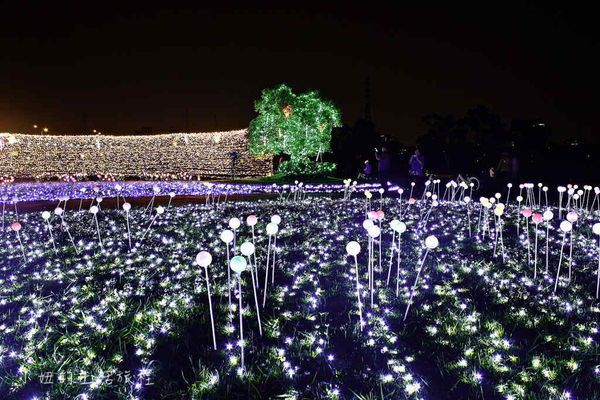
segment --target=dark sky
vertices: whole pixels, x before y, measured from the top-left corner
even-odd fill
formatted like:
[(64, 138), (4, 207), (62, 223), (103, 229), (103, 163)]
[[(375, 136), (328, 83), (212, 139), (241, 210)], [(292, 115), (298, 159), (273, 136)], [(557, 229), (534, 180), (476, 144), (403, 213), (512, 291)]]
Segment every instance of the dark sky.
[[(48, 126), (53, 133), (80, 133), (83, 127), (82, 113), (86, 112), (88, 128), (110, 133), (132, 132), (146, 125), (156, 132), (185, 127), (185, 109), (189, 110), (189, 129), (202, 131), (244, 128), (254, 116), (253, 102), (263, 89), (285, 82), (298, 92), (314, 87), (341, 106), (344, 122), (351, 124), (364, 114), (364, 77), (371, 76), (373, 118), (378, 128), (409, 143), (425, 130), (420, 117), (431, 112), (461, 114), (480, 102), (504, 117), (540, 117), (553, 128), (556, 139), (574, 135), (578, 129), (591, 141), (600, 127), (600, 117), (597, 106), (599, 64), (596, 16), (590, 11), (571, 4), (558, 8), (500, 2), (489, 5), (426, 5), (420, 8), (398, 2), (394, 4), (366, 2), (361, 6), (330, 2), (316, 7), (304, 2), (280, 2), (270, 6), (246, 6), (222, 5), (203, 8), (198, 2), (176, 9), (170, 3), (65, 2), (0, 2), (0, 131), (31, 132), (33, 123)], [(299, 9), (285, 9), (292, 4)]]

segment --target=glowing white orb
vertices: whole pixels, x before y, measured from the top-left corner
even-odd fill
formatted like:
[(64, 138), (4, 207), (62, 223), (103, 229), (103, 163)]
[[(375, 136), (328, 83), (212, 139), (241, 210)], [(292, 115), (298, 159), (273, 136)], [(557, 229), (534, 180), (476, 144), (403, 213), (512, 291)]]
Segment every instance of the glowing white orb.
[(255, 246), (250, 242), (244, 242), (240, 247), (240, 249), (241, 253), (245, 256), (249, 256), (253, 254), (254, 254), (255, 248)]
[(543, 213), (543, 218), (545, 221), (549, 221), (553, 219), (554, 215), (552, 211), (548, 210)]
[(230, 230), (227, 229), (221, 232), (220, 238), (223, 242), (227, 243), (231, 243), (233, 241), (234, 237), (234, 233)]
[(164, 207), (160, 206), (158, 206), (156, 210), (157, 214), (159, 215), (163, 214), (165, 210)]
[(278, 215), (273, 215), (271, 218), (271, 222), (277, 224), (278, 226), (281, 222), (281, 217)]
[(125, 210), (127, 213), (131, 208), (131, 204), (127, 202), (125, 202), (122, 207), (124, 211)]
[(405, 232), (406, 230), (406, 224), (403, 222), (399, 221), (393, 229), (400, 234)]
[(379, 237), (379, 236), (381, 232), (380, 228), (376, 226), (371, 226), (367, 231), (369, 236), (370, 236), (373, 238)]
[(572, 230), (572, 224), (568, 221), (562, 221), (560, 225), (560, 229), (564, 232), (566, 233)]
[(266, 230), (267, 234), (270, 235), (275, 235), (278, 231), (278, 225), (272, 222), (268, 224), (267, 223)]
[(592, 229), (594, 234), (599, 235), (600, 235), (600, 223), (597, 223), (593, 225)]
[(234, 217), (229, 220), (229, 225), (232, 229), (236, 230), (241, 224), (240, 220), (238, 218)]
[(438, 239), (433, 235), (431, 235), (427, 237), (425, 241), (425, 244), (428, 249), (435, 249), (437, 246), (438, 248), (439, 243)]
[(346, 246), (346, 250), (348, 254), (352, 256), (356, 256), (360, 251), (360, 247), (359, 243), (355, 241), (350, 241)]
[(205, 251), (202, 251), (197, 254), (196, 259), (197, 264), (202, 267), (207, 267), (211, 264), (212, 260), (212, 258), (211, 254)]

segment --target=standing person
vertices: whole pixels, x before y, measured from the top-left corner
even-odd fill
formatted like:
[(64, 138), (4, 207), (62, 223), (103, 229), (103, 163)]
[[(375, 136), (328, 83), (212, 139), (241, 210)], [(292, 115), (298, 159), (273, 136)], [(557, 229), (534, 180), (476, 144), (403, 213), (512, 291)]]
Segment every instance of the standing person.
[(510, 156), (508, 152), (502, 152), (500, 156), (499, 162), (496, 168), (497, 177), (504, 181), (508, 182), (509, 179), (512, 172), (512, 161)]
[(378, 162), (378, 177), (380, 181), (383, 185), (389, 177), (390, 170), (391, 166), (391, 160), (388, 151), (387, 147), (383, 146), (380, 152), (376, 147), (375, 151), (375, 155)]
[(410, 168), (409, 175), (414, 176), (423, 176), (424, 157), (420, 155), (420, 151), (416, 148), (414, 153), (411, 157), (409, 161)]

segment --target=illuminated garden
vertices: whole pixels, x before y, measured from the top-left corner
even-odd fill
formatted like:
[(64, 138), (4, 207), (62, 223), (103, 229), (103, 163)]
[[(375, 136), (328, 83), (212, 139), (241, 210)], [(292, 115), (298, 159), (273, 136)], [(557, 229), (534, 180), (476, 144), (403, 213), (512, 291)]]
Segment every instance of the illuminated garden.
[[(346, 182), (337, 185), (223, 185), (188, 182), (41, 184), (11, 184), (2, 186), (2, 246), (0, 250), (0, 390), (5, 398), (149, 399), (156, 398), (422, 399), (457, 398), (516, 399), (588, 399), (600, 397), (599, 312), (599, 189), (590, 186), (547, 188), (527, 183), (484, 198), (464, 181), (431, 181), (403, 188)], [(25, 209), (32, 196), (45, 200), (46, 208)], [(251, 200), (225, 198), (235, 191), (259, 195)], [(198, 203), (179, 204), (177, 198), (192, 194), (202, 197)]]

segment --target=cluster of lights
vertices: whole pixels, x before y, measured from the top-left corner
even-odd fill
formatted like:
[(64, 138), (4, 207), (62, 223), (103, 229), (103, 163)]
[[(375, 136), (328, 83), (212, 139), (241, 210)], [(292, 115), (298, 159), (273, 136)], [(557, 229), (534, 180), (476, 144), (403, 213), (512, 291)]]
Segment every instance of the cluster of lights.
[(93, 135), (61, 136), (10, 134), (0, 134), (1, 151), (0, 175), (37, 178), (54, 178), (65, 175), (72, 176), (80, 176), (113, 175), (127, 177), (135, 177), (167, 174), (171, 176), (193, 176), (223, 178), (231, 176), (233, 152), (236, 156), (236, 177), (260, 177), (270, 175), (272, 171), (272, 159), (252, 156), (247, 149), (246, 139), (247, 129), (223, 132), (201, 133), (183, 133), (152, 135), (133, 135), (121, 136)]
[[(274, 186), (275, 198), (222, 204), (194, 205), (124, 211), (98, 208), (94, 214), (73, 209), (51, 215), (38, 212), (16, 214), (14, 207), (7, 207), (0, 254), (0, 373), (4, 378), (0, 384), (17, 396), (39, 389), (38, 397), (70, 397), (153, 398), (166, 386), (158, 349), (185, 336), (191, 320), (203, 324), (204, 330), (192, 339), (200, 344), (190, 357), (201, 360), (187, 394), (199, 398), (220, 396), (224, 390), (247, 390), (249, 381), (264, 397), (351, 398), (354, 392), (365, 397), (379, 394), (417, 399), (441, 397), (435, 387), (446, 387), (457, 398), (476, 398), (483, 392), (502, 398), (523, 399), (533, 392), (554, 399), (586, 394), (590, 399), (600, 395), (600, 366), (597, 359), (600, 308), (595, 297), (598, 244), (597, 213), (583, 201), (570, 202), (565, 211), (574, 213), (572, 258), (565, 256), (565, 265), (572, 264), (572, 277), (560, 273), (556, 292), (556, 269), (563, 240), (558, 207), (545, 207), (540, 196), (502, 203), (500, 195), (471, 202), (464, 200), (472, 192), (459, 184), (440, 196), (440, 185), (427, 186), (420, 200), (401, 200), (400, 188), (373, 198), (380, 188), (376, 185), (361, 187), (347, 180), (343, 185), (313, 187), (331, 195), (310, 196), (309, 185)], [(238, 319), (231, 319), (228, 305), (227, 248), (219, 236), (234, 216), (244, 221), (250, 214), (258, 216), (256, 226), (236, 225), (236, 244), (231, 247), (232, 256), (243, 253), (240, 244), (255, 237), (258, 272), (266, 271), (268, 221), (277, 214), (280, 226), (270, 260), (276, 259), (274, 286), (269, 281), (267, 305), (260, 308), (261, 337), (250, 272), (240, 274), (242, 309), (238, 310), (239, 290), (232, 290), (233, 316), (243, 313), (245, 362), (242, 368)], [(94, 384), (83, 388), (63, 381), (44, 388), (36, 380), (41, 373), (61, 370), (92, 376)], [(550, 270), (540, 267), (536, 277), (529, 242), (536, 236), (549, 242)], [(124, 370), (132, 364), (137, 370), (129, 384), (107, 384), (102, 374)], [(543, 228), (523, 220), (552, 209), (554, 216), (541, 222)], [(116, 195), (114, 183), (105, 183), (90, 195)], [(193, 262), (202, 250), (210, 254), (210, 262), (199, 261), (203, 268)], [(209, 311), (213, 311), (217, 351), (214, 347)], [(20, 221), (19, 239), (8, 223)], [(141, 184), (145, 195), (157, 191), (138, 182), (130, 190)], [(545, 259), (545, 246), (538, 246), (538, 260)], [(129, 250), (127, 220), (130, 224), (133, 247)], [(357, 262), (345, 255), (348, 242)], [(387, 283), (388, 266), (393, 266), (394, 277)], [(503, 237), (503, 257), (495, 252)], [(262, 293), (263, 281), (259, 280), (257, 290)], [(373, 286), (366, 286), (371, 273)], [(175, 187), (158, 187), (166, 192)], [(127, 326), (127, 335), (118, 333)]]
[(333, 184), (306, 184), (299, 182), (292, 184), (237, 184), (189, 181), (180, 182), (174, 181), (145, 181), (143, 182), (72, 182), (34, 183), (16, 183), (0, 185), (0, 201), (9, 204), (37, 201), (59, 201), (63, 199), (92, 199), (100, 196), (108, 198), (118, 196), (128, 198), (150, 197), (156, 194), (166, 196), (172, 193), (176, 196), (204, 196), (225, 197), (225, 195), (277, 195), (280, 200), (285, 201), (295, 200), (308, 193), (348, 194), (364, 190), (375, 190), (380, 189), (380, 183), (359, 183), (355, 182), (351, 185)]

